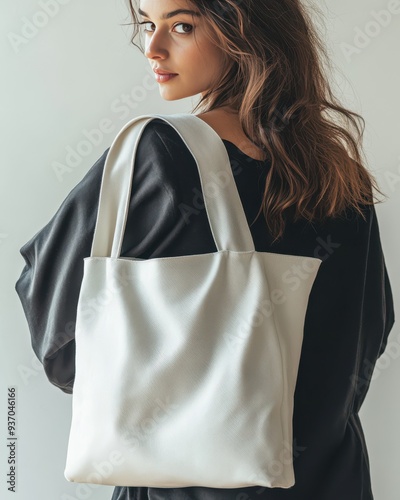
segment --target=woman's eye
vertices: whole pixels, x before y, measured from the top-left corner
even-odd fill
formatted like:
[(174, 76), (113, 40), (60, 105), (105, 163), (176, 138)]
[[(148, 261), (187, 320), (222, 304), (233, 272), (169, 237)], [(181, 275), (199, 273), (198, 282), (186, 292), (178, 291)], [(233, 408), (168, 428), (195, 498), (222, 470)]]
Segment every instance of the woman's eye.
[[(189, 24), (185, 23), (178, 23), (173, 27), (180, 26), (189, 27), (189, 29), (191, 30), (187, 31), (180, 32), (180, 34), (190, 34), (193, 30), (193, 26)], [(141, 22), (138, 24), (142, 25), (151, 24), (155, 24), (147, 20), (147, 22)], [(144, 27), (144, 31), (147, 32), (151, 32), (153, 31), (145, 28)]]
[(150, 22), (141, 22), (138, 24), (143, 25), (144, 32), (145, 31), (152, 31), (147, 29), (145, 27), (146, 24), (154, 24)]
[(193, 26), (189, 24), (185, 23), (179, 23), (176, 25), (174, 26), (183, 26), (187, 28), (188, 26), (190, 29), (190, 31), (186, 31), (182, 32), (185, 34), (189, 34), (193, 30)]

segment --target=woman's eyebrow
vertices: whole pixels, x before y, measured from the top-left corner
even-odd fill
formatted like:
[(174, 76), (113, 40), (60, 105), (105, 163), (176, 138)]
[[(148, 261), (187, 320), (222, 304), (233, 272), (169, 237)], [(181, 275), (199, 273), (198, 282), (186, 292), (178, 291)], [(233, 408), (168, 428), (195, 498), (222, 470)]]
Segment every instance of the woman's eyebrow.
[[(179, 14), (184, 14), (193, 15), (199, 17), (202, 15), (199, 12), (186, 9), (176, 9), (178, 10), (170, 11), (172, 12), (162, 14), (161, 18), (162, 20), (171, 18)], [(151, 17), (139, 8), (137, 12), (143, 16), (150, 18)]]

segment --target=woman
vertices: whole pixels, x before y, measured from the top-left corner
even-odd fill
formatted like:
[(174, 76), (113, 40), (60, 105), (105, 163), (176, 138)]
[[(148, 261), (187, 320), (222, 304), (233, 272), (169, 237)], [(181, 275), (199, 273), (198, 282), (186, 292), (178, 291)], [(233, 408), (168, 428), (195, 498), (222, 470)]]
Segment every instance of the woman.
[[(135, 30), (131, 42), (139, 33), (144, 37), (146, 57), (155, 73), (174, 73), (174, 77), (156, 76), (163, 99), (173, 101), (201, 93), (199, 116), (219, 134), (228, 152), (234, 177), (257, 251), (310, 256), (323, 260), (311, 293), (304, 328), (304, 338), (295, 396), (293, 453), (296, 482), (290, 489), (255, 487), (237, 489), (116, 487), (112, 500), (163, 499), (373, 500), (367, 449), (358, 413), (369, 388), (373, 367), (385, 348), (394, 320), (392, 293), (381, 246), (372, 190), (380, 190), (362, 162), (360, 116), (342, 107), (334, 98), (322, 68), (324, 47), (299, 0), (141, 0), (139, 7), (129, 2)], [(83, 258), (90, 255), (102, 172), (108, 149), (66, 198), (50, 222), (20, 249), (26, 263), (16, 287), (30, 327), (32, 346), (50, 381), (66, 393), (72, 393), (74, 378), (74, 331), (77, 302), (83, 270)], [(143, 132), (137, 152), (129, 215), (121, 255), (144, 259), (215, 252), (216, 248), (201, 200), (200, 181), (194, 159), (176, 131), (160, 120), (153, 120)], [(333, 119), (335, 115), (354, 127), (353, 132)], [(301, 271), (294, 270), (294, 279), (301, 279)]]

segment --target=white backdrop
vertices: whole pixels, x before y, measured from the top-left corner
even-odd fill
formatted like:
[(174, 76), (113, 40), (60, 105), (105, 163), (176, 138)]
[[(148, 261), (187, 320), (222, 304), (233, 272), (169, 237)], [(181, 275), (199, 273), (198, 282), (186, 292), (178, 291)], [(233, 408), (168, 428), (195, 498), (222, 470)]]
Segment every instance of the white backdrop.
[[(0, 203), (1, 329), (0, 372), (1, 378), (0, 419), (1, 439), (0, 464), (2, 472), (0, 483), (0, 498), (55, 500), (110, 500), (113, 486), (79, 488), (79, 484), (69, 483), (63, 476), (71, 414), (71, 397), (49, 383), (31, 348), (29, 332), (14, 285), (25, 264), (18, 249), (48, 222), (66, 196), (107, 148), (123, 125), (135, 116), (150, 113), (189, 112), (196, 99), (192, 98), (174, 102), (162, 100), (147, 60), (138, 50), (129, 44), (129, 27), (120, 26), (129, 19), (125, 0), (109, 2), (66, 0), (3, 0), (0, 10), (2, 76), (0, 94), (2, 114), (1, 129), (3, 159), (1, 164)], [(363, 115), (366, 121), (365, 144), (370, 166), (389, 200), (376, 206), (381, 232), (382, 243), (395, 298), (399, 295), (399, 265), (396, 259), (400, 249), (397, 217), (400, 207), (400, 97), (400, 72), (398, 50), (400, 42), (400, 0), (326, 0), (318, 2), (326, 16), (324, 33), (336, 68), (332, 81), (343, 103)], [(397, 500), (400, 489), (400, 400), (399, 396), (400, 364), (400, 327), (396, 323), (389, 338), (390, 350), (379, 360), (368, 395), (360, 413), (366, 436), (372, 471), (373, 489), (376, 500)], [(7, 491), (8, 452), (7, 443), (7, 390), (11, 385), (17, 389), (17, 486), (15, 494)]]

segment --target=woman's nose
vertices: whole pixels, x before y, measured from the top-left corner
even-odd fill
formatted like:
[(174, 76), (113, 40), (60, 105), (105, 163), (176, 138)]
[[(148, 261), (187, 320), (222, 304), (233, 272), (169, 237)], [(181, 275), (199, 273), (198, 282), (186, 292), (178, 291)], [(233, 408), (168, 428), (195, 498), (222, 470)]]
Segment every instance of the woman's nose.
[(158, 57), (165, 58), (167, 54), (165, 38), (163, 42), (162, 36), (153, 34), (147, 41), (146, 39), (145, 50), (144, 54), (147, 58), (151, 58)]

